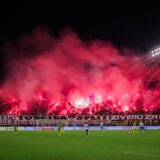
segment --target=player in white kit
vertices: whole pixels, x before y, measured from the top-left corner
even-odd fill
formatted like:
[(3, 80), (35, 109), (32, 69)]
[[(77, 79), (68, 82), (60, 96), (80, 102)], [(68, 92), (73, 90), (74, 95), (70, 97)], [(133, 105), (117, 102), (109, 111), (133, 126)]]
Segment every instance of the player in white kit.
[(84, 124), (85, 134), (86, 138), (88, 135), (89, 129), (89, 125), (86, 121)]

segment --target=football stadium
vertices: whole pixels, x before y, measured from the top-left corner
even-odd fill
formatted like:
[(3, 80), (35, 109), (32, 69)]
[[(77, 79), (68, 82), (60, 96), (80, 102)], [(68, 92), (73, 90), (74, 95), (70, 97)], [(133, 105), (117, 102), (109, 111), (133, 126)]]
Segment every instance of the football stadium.
[[(113, 67), (106, 68), (107, 72), (113, 71), (110, 76), (107, 75), (108, 79), (96, 79), (94, 83), (89, 85), (89, 88), (83, 87), (84, 83), (83, 79), (81, 89), (73, 86), (63, 86), (59, 94), (51, 94), (52, 89), (44, 90), (37, 84), (34, 87), (29, 89), (33, 91), (29, 98), (20, 99), (24, 96), (23, 91), (27, 93), (25, 86), (21, 88), (21, 93), (16, 90), (16, 85), (11, 87), (12, 84), (8, 84), (1, 89), (0, 114), (0, 156), (2, 160), (9, 159), (48, 159), (52, 158), (57, 159), (90, 159), (94, 160), (100, 159), (122, 159), (130, 160), (134, 159), (155, 160), (160, 158), (160, 141), (159, 137), (160, 131), (160, 120), (159, 83), (159, 57), (160, 49), (157, 48), (144, 57), (140, 57), (136, 64), (121, 73), (115, 71)], [(100, 87), (105, 80), (108, 84), (106, 87)], [(121, 76), (116, 83), (114, 79), (115, 76)], [(67, 81), (71, 85), (72, 79), (68, 78)], [(26, 77), (21, 79), (22, 82)], [(113, 87), (119, 83), (117, 87)], [(139, 78), (142, 81), (138, 82)], [(95, 85), (99, 86), (97, 89)], [(77, 81), (79, 81), (79, 75)]]
[[(106, 10), (90, 12), (84, 10), (85, 16), (82, 16), (82, 12), (74, 9), (74, 15), (71, 11), (65, 10), (63, 14), (59, 10), (52, 12), (51, 8), (40, 7), (34, 15), (34, 6), (28, 14), (28, 8), (24, 7), (13, 14), (6, 15), (8, 20), (4, 22), (5, 26), (2, 30), (4, 34), (3, 44), (0, 44), (0, 77), (0, 160), (79, 160), (160, 160), (160, 48), (157, 40), (153, 46), (148, 45), (153, 39), (147, 43), (147, 34), (144, 34), (145, 30), (137, 28), (133, 24), (141, 24), (147, 28), (148, 21), (144, 22), (142, 18), (134, 23), (129, 21), (129, 16), (122, 26), (123, 16), (115, 14), (105, 23)], [(95, 20), (89, 12), (100, 16), (103, 11), (103, 18)], [(135, 41), (134, 36), (138, 39), (139, 35), (137, 35), (143, 31), (144, 40)], [(115, 25), (115, 16), (117, 16), (116, 21), (121, 27), (119, 33)], [(98, 23), (100, 23), (100, 29), (103, 24), (106, 29), (100, 31)], [(21, 12), (24, 20), (19, 17)], [(69, 28), (63, 29), (67, 24)], [(150, 30), (150, 35), (148, 39), (152, 37)], [(46, 26), (51, 27), (50, 31)], [(95, 28), (90, 24), (95, 24)]]

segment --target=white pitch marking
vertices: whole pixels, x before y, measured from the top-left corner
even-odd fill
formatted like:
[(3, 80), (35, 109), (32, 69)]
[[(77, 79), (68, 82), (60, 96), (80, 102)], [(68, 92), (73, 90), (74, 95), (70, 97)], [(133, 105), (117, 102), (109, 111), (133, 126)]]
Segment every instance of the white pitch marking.
[(154, 151), (160, 151), (160, 150), (151, 150)]
[(158, 156), (151, 154), (145, 154), (133, 152), (125, 152), (123, 153), (130, 154), (139, 155), (143, 156), (147, 156), (160, 158), (160, 156)]

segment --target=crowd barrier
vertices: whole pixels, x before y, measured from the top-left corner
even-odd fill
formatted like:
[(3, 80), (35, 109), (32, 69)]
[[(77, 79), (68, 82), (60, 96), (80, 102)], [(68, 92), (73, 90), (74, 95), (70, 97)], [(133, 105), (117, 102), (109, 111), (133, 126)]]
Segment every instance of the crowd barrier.
[[(57, 131), (57, 127), (52, 126), (50, 127), (29, 127), (25, 126), (27, 127), (17, 127), (17, 130), (22, 131), (29, 131), (44, 130), (50, 130)], [(132, 128), (132, 126), (103, 126), (103, 129), (102, 130), (131, 130)], [(65, 129), (63, 130), (84, 130), (84, 127), (82, 126), (77, 126), (79, 127), (75, 126), (76, 127), (72, 126), (67, 126), (63, 128)], [(160, 130), (160, 126), (145, 126), (144, 128), (147, 130)], [(13, 131), (14, 129), (14, 127), (0, 127), (0, 131)], [(101, 128), (100, 126), (92, 126), (88, 129), (93, 130), (101, 130)], [(138, 127), (137, 128), (138, 130)]]

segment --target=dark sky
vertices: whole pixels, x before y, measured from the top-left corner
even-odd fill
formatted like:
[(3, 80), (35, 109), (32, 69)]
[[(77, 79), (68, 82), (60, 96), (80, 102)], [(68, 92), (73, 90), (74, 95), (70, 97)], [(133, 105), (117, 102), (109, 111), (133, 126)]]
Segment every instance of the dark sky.
[[(0, 13), (0, 42), (1, 50), (4, 43), (9, 42), (13, 42), (19, 37), (23, 35), (32, 31), (32, 29), (38, 25), (41, 25), (49, 27), (53, 36), (57, 36), (60, 29), (65, 27), (69, 27), (73, 29), (82, 39), (92, 39), (96, 38), (104, 40), (108, 40), (112, 42), (119, 47), (127, 47), (139, 49), (145, 52), (149, 50), (154, 46), (160, 44), (160, 10), (158, 4), (149, 4), (145, 1), (140, 1), (143, 3), (133, 1), (126, 4), (117, 3), (107, 4), (95, 5), (91, 7), (83, 6), (70, 7), (63, 5), (31, 5), (26, 5), (22, 7), (5, 7), (1, 9)], [(2, 50), (0, 53), (0, 79), (3, 80), (5, 76), (4, 67), (5, 69), (5, 55)]]

